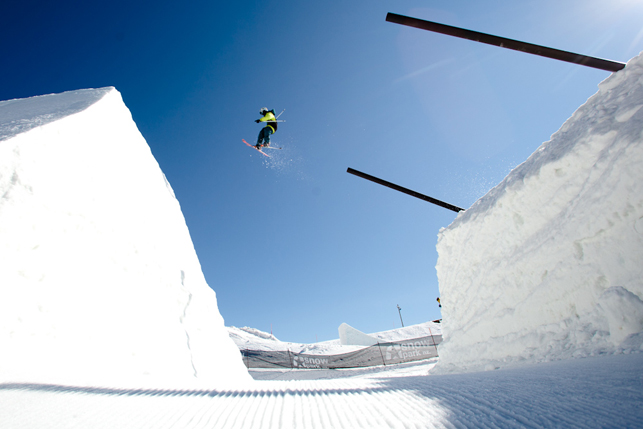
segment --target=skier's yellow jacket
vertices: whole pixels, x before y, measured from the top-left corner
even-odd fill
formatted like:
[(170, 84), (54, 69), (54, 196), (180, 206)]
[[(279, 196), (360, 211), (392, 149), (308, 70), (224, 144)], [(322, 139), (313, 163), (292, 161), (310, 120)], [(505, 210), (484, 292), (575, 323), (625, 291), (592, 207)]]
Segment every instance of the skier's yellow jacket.
[(260, 122), (267, 122), (266, 126), (271, 128), (274, 134), (276, 132), (277, 128), (277, 124), (276, 119), (274, 113), (274, 111), (268, 111), (263, 118), (259, 119)]

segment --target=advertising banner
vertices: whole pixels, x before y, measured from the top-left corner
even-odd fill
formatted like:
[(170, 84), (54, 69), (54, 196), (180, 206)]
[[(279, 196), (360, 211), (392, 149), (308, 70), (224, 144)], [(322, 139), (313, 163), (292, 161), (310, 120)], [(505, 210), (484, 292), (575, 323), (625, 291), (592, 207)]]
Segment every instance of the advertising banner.
[(323, 369), (354, 368), (403, 363), (431, 358), (438, 356), (437, 346), (442, 340), (441, 336), (429, 336), (401, 341), (381, 343), (348, 353), (328, 355), (297, 353), (289, 350), (283, 351), (273, 351), (241, 350), (246, 368), (280, 368), (303, 369)]

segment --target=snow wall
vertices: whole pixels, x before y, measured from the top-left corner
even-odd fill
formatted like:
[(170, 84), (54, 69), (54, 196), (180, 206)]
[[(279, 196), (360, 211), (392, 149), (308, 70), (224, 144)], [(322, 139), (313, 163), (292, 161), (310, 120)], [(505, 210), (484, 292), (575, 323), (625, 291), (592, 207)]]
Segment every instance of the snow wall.
[(202, 381), (219, 385), (250, 380), (237, 347), (229, 337), (217, 307), (216, 295), (205, 282), (180, 206), (144, 138), (138, 130), (118, 91), (110, 87), (0, 102), (0, 381), (22, 382), (95, 383), (106, 385), (148, 381)]
[(498, 185), (439, 233), (437, 270), (442, 306), (444, 342), (439, 346), (440, 360), (433, 372), (470, 371), (609, 353), (640, 351), (643, 327), (643, 105), (643, 56), (639, 55), (628, 63), (625, 69), (613, 74), (599, 85), (599, 91), (574, 113), (556, 133), (522, 164), (516, 168)]

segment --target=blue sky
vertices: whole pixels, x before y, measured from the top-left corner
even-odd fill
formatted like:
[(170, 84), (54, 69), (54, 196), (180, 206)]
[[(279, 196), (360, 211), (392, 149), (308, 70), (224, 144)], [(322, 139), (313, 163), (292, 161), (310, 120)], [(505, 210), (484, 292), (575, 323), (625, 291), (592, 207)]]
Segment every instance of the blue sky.
[[(455, 213), (345, 173), (348, 166), (464, 208), (469, 207), (553, 134), (572, 113), (594, 93), (605, 72), (409, 28), (385, 22), (387, 11), (580, 53), (624, 62), (643, 51), (643, 3), (632, 0), (436, 1), (426, 0), (326, 2), (188, 1), (35, 2), (7, 0), (0, 7), (4, 22), (0, 29), (0, 100), (95, 87), (116, 86), (178, 197), (208, 284), (215, 290), (226, 325), (247, 326), (272, 332), (283, 341), (312, 342), (338, 338), (337, 328), (343, 321), (367, 333), (399, 327), (398, 303), (406, 326), (441, 317), (435, 299), (439, 294), (435, 269), (437, 232), (455, 219)], [(242, 144), (241, 138), (254, 142), (261, 127), (254, 123), (262, 106), (285, 112), (272, 144), (284, 147), (269, 160)]]

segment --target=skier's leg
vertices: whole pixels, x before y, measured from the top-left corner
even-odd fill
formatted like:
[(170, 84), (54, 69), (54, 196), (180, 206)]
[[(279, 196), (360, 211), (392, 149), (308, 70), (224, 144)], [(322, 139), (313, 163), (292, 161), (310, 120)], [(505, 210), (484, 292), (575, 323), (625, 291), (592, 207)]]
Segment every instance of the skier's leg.
[(256, 147), (259, 148), (261, 147), (263, 142), (265, 138), (265, 129), (266, 131), (267, 127), (265, 127), (260, 130), (260, 131), (257, 142)]
[(263, 129), (267, 131), (264, 134), (264, 141), (263, 146), (267, 146), (266, 147), (270, 145), (270, 137), (272, 133), (272, 129), (270, 127), (266, 127)]

